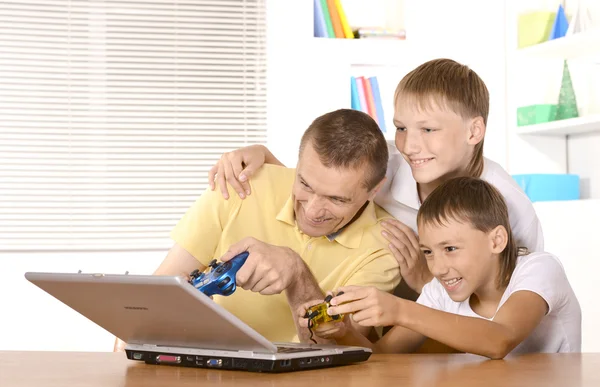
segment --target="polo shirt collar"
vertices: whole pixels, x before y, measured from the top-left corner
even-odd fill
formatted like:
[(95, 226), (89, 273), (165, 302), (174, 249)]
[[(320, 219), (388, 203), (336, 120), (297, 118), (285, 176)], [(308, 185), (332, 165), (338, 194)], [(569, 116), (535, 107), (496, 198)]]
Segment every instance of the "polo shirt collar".
[[(372, 201), (367, 204), (360, 216), (351, 223), (336, 232), (325, 237), (330, 241), (335, 241), (348, 248), (358, 248), (362, 240), (363, 233), (367, 228), (377, 224), (377, 217), (374, 203)], [(294, 210), (294, 201), (291, 194), (288, 199), (275, 218), (291, 226), (296, 226)]]
[(276, 217), (277, 220), (285, 223), (291, 226), (296, 226), (295, 220), (294, 207), (294, 202), (293, 197), (294, 196), (290, 195), (284, 205), (281, 209)]

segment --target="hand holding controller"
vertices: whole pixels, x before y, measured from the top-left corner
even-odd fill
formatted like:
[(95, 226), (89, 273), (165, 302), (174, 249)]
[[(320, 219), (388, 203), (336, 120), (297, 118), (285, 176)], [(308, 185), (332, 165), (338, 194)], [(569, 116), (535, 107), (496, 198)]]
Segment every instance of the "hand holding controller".
[(216, 259), (212, 261), (204, 272), (200, 272), (199, 270), (195, 270), (191, 273), (189, 282), (195, 287), (207, 296), (217, 295), (228, 296), (234, 293), (236, 289), (236, 274), (245, 262), (249, 254), (248, 252), (243, 252), (226, 262), (217, 263)]
[[(327, 310), (330, 306), (330, 302), (334, 295), (330, 294), (325, 297), (324, 302), (313, 306), (308, 308), (305, 313), (304, 318), (309, 318), (308, 327), (311, 335), (310, 338), (313, 342), (317, 343), (313, 338), (313, 334), (312, 329), (317, 328), (321, 324), (333, 321), (340, 321), (343, 319), (343, 315), (334, 315), (330, 316), (327, 312)], [(342, 291), (334, 296), (339, 296), (344, 294)]]

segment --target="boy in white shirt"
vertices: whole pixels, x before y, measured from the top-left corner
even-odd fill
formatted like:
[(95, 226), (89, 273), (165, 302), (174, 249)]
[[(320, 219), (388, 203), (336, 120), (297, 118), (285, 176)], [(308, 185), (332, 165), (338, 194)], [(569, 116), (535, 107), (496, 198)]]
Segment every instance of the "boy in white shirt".
[[(483, 146), (489, 110), (489, 93), (485, 84), (475, 72), (466, 66), (449, 59), (437, 59), (422, 64), (405, 76), (397, 87), (394, 100), (394, 123), (397, 128), (394, 147), (389, 147), (389, 158), (386, 181), (374, 201), (397, 219), (385, 222), (383, 235), (390, 241), (389, 247), (399, 264), (403, 281), (419, 294), (425, 284), (432, 279), (419, 248), (416, 227), (417, 212), (421, 204), (436, 187), (453, 177), (460, 176), (480, 177), (495, 186), (503, 196), (508, 206), (510, 223), (519, 246), (527, 247), (531, 251), (543, 251), (544, 246), (541, 226), (531, 202), (509, 174), (496, 163), (483, 157)], [(250, 146), (223, 155), (220, 161), (210, 170), (209, 181), (213, 190), (218, 182), (224, 196), (228, 197), (226, 180), (242, 198), (251, 193), (248, 178), (264, 163), (281, 164), (265, 146)]]
[[(431, 193), (420, 208), (417, 220), (421, 248), (434, 279), (424, 287), (422, 293), (415, 303), (371, 288), (353, 286), (338, 288), (335, 293), (344, 292), (330, 301), (329, 315), (345, 314), (343, 322), (321, 324), (315, 332), (319, 337), (332, 338), (339, 344), (365, 346), (384, 353), (413, 352), (428, 337), (458, 350), (498, 359), (510, 355), (535, 352), (581, 352), (581, 312), (579, 304), (558, 258), (548, 253), (538, 252), (521, 256), (509, 224), (507, 207), (499, 191), (481, 179), (469, 177), (458, 177), (443, 183)], [(347, 323), (349, 318), (363, 326), (395, 326), (374, 345)], [(320, 301), (305, 304), (297, 313), (301, 324), (306, 327), (309, 323), (303, 316), (307, 308)]]

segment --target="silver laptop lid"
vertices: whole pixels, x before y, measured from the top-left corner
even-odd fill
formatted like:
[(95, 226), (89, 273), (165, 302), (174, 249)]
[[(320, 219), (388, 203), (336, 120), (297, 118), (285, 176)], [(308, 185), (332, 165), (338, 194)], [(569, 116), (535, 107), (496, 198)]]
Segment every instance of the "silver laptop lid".
[(145, 344), (186, 347), (204, 349), (239, 350), (276, 353), (277, 349), (275, 345), (191, 285), (184, 278), (172, 276), (53, 273), (41, 273), (27, 272), (25, 278), (62, 302), (129, 344)]

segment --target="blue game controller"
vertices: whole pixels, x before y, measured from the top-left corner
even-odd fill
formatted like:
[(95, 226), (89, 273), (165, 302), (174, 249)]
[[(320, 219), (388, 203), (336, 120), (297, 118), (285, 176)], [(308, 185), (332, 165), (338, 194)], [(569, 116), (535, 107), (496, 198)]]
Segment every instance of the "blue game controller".
[(216, 259), (212, 260), (204, 272), (201, 272), (197, 269), (191, 273), (189, 282), (196, 288), (208, 296), (217, 295), (228, 296), (234, 293), (236, 289), (236, 274), (245, 262), (249, 254), (248, 252), (244, 252), (225, 262), (217, 263)]

